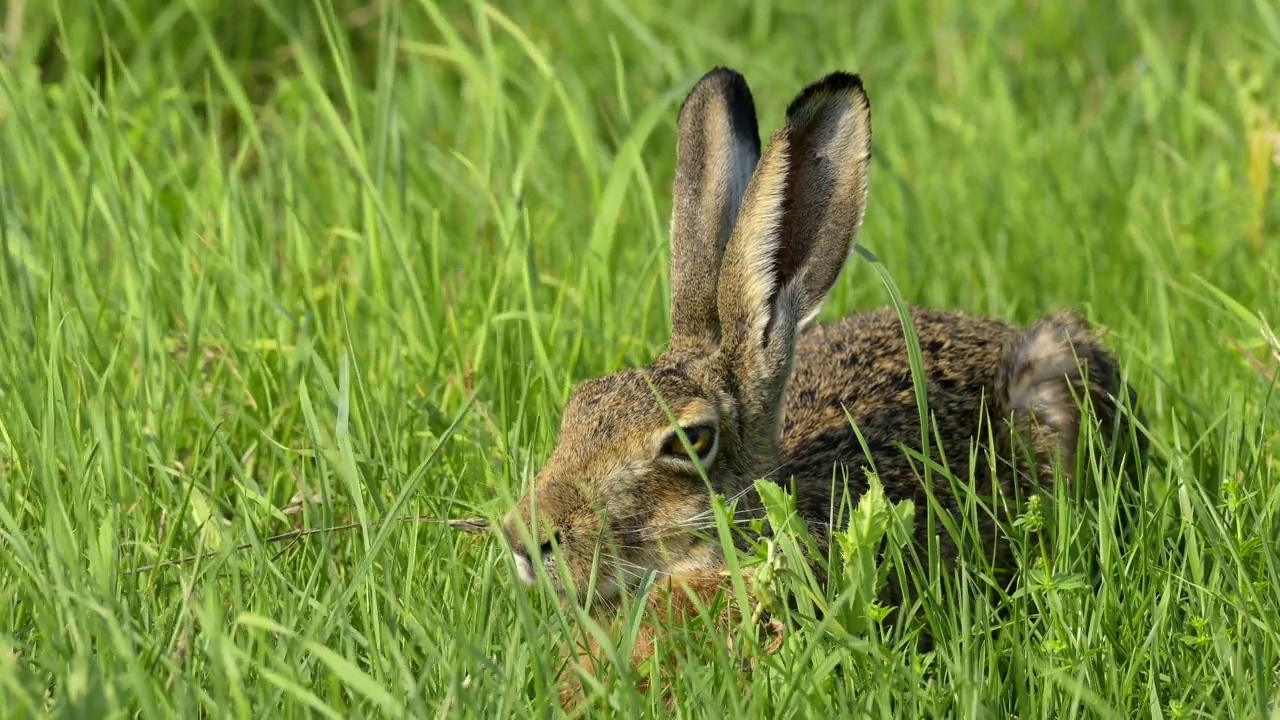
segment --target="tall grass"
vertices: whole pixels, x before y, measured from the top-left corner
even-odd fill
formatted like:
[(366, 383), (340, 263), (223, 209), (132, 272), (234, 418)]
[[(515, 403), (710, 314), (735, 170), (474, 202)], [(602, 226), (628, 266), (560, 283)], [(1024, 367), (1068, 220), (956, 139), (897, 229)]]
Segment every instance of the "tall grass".
[[(497, 541), (418, 519), (499, 515), (545, 457), (572, 382), (652, 358), (666, 336), (666, 235), (677, 104), (693, 79), (714, 64), (734, 65), (749, 77), (768, 133), (799, 86), (834, 67), (863, 73), (874, 106), (876, 150), (864, 240), (908, 301), (1026, 320), (1061, 306), (1078, 306), (1100, 323), (1142, 397), (1154, 458), (1140, 478), (1090, 477), (1100, 499), (1052, 503), (1023, 517), (1023, 575), (1015, 595), (990, 594), (980, 568), (927, 577), (904, 625), (845, 635), (801, 624), (780, 652), (743, 674), (707, 633), (671, 634), (682, 663), (672, 702), (680, 713), (755, 716), (1280, 717), (1280, 490), (1273, 383), (1280, 351), (1268, 330), (1279, 324), (1280, 11), (1260, 0), (1100, 4), (958, 0), (834, 3), (573, 0), (562, 2), (56, 0), (29, 4), (0, 79), (0, 637), (0, 704), (14, 717), (546, 716), (554, 706), (558, 641), (578, 621), (513, 582), (513, 567)], [(886, 305), (886, 287), (866, 259), (854, 258), (823, 316)], [(635, 692), (617, 668), (592, 702), (626, 716), (662, 712), (661, 698)]]

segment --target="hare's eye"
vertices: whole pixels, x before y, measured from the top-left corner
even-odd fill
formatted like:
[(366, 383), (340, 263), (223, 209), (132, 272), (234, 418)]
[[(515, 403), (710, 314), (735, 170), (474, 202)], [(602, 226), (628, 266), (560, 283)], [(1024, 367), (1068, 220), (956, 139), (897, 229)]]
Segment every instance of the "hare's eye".
[(688, 449), (683, 442), (678, 432), (673, 432), (664, 445), (663, 453), (668, 456), (689, 460), (693, 457), (690, 451), (700, 460), (705, 462), (715, 449), (716, 441), (716, 429), (708, 426), (693, 426), (682, 429), (688, 441)]

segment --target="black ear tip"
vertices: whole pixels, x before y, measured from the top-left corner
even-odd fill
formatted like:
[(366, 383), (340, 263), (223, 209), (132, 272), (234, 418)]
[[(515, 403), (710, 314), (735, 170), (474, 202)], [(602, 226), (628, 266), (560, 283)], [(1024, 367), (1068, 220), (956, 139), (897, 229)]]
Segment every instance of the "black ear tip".
[(750, 107), (754, 113), (754, 100), (746, 78), (740, 72), (727, 67), (719, 66), (705, 74), (701, 82), (713, 85), (721, 92), (731, 99), (731, 105), (744, 105)]
[(682, 106), (687, 105), (696, 97), (718, 96), (724, 97), (728, 100), (731, 107), (744, 106), (748, 108), (754, 113), (754, 100), (748, 84), (744, 76), (734, 69), (722, 66), (716, 66), (701, 77), (690, 91)]
[(808, 103), (822, 96), (854, 95), (860, 97), (863, 103), (869, 105), (861, 75), (844, 71), (834, 71), (805, 87), (788, 106), (786, 113), (789, 116)]
[(703, 75), (702, 80), (715, 79), (727, 82), (734, 82), (746, 85), (745, 77), (738, 71), (730, 67), (717, 65)]
[(678, 115), (683, 116), (686, 109), (704, 107), (706, 103), (717, 98), (722, 100), (730, 116), (732, 125), (739, 136), (755, 145), (759, 145), (759, 135), (756, 109), (753, 96), (745, 77), (738, 71), (725, 66), (715, 66), (699, 79), (681, 105)]

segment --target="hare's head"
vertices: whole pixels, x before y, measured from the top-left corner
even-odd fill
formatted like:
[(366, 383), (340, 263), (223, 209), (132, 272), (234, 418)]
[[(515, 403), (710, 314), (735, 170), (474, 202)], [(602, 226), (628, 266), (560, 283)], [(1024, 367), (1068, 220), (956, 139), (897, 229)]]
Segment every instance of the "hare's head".
[(780, 414), (798, 332), (817, 313), (847, 257), (863, 217), (870, 155), (870, 108), (858, 76), (835, 72), (803, 90), (787, 108), (785, 121), (761, 156), (754, 102), (744, 78), (733, 70), (715, 69), (698, 81), (680, 109), (671, 237), (671, 344), (650, 366), (586, 381), (574, 390), (565, 409), (557, 445), (530, 490), (509, 515), (504, 526), (522, 579), (532, 584), (539, 564), (561, 591), (585, 592), (594, 573), (595, 601), (606, 603), (650, 573), (674, 573), (713, 566), (721, 561), (721, 546), (712, 531), (711, 494), (735, 497), (777, 469)]

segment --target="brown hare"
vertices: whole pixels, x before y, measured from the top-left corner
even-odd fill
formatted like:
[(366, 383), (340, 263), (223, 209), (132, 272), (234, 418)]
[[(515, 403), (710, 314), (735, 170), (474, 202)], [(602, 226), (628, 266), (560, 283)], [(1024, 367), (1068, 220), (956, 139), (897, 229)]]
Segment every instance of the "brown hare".
[[(737, 500), (735, 517), (760, 515), (753, 482), (766, 477), (793, 491), (798, 510), (821, 547), (842, 518), (839, 495), (856, 498), (869, 487), (865, 470), (873, 466), (889, 499), (927, 504), (919, 460), (903, 448), (918, 448), (922, 433), (905, 336), (898, 313), (891, 308), (823, 324), (813, 322), (853, 247), (866, 207), (871, 149), (870, 105), (859, 76), (835, 71), (799, 92), (762, 155), (753, 96), (741, 74), (719, 67), (701, 77), (680, 108), (671, 231), (671, 343), (651, 365), (581, 382), (565, 407), (557, 445), (530, 489), (506, 518), (504, 527), (521, 579), (533, 584), (537, 565), (560, 590), (584, 592), (596, 564), (593, 608), (606, 610), (650, 572), (666, 590), (684, 588), (706, 601), (727, 584), (722, 546), (708, 529), (712, 492)], [(977, 462), (976, 491), (989, 491), (994, 480), (1006, 493), (1033, 480), (1052, 481), (1055, 462), (1070, 477), (1083, 423), (1122, 420), (1116, 399), (1125, 392), (1115, 360), (1100, 347), (1089, 325), (1074, 312), (1050, 315), (1026, 330), (998, 320), (919, 308), (911, 313), (927, 377), (927, 402), (943, 454), (965, 480), (972, 446), (997, 459)], [(692, 609), (688, 592), (666, 592), (663, 610), (682, 612)], [(933, 498), (946, 509), (958, 508), (947, 480), (934, 483)], [(934, 524), (943, 558), (953, 558), (957, 549), (946, 531)], [(987, 516), (982, 531), (998, 543), (995, 518)], [(652, 635), (642, 635), (636, 658), (651, 651)], [(926, 527), (917, 518), (920, 542)]]

